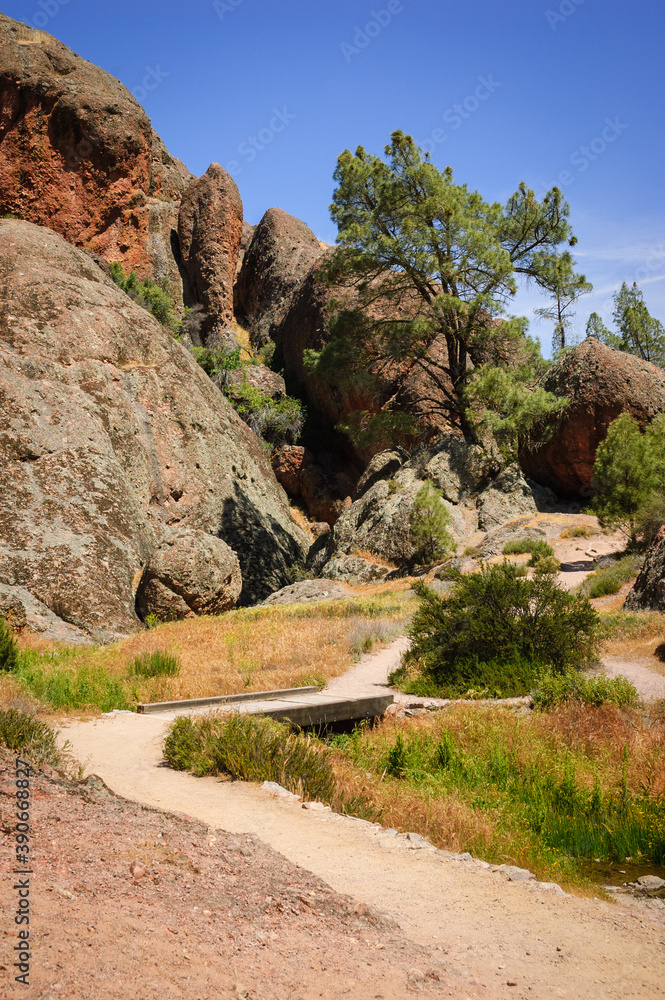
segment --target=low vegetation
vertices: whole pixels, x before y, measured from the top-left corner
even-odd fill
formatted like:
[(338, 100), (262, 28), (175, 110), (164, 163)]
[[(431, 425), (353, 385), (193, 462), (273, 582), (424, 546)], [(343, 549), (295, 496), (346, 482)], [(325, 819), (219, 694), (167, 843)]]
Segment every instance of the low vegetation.
[(549, 710), (573, 702), (591, 705), (598, 707), (607, 704), (612, 704), (620, 708), (635, 706), (638, 700), (637, 691), (633, 684), (623, 677), (609, 678), (604, 675), (586, 677), (578, 671), (570, 671), (562, 675), (546, 674), (541, 678), (532, 694), (533, 707), (540, 710)]
[(593, 599), (618, 593), (621, 587), (637, 576), (641, 567), (643, 560), (639, 554), (633, 553), (622, 556), (608, 565), (590, 574), (579, 588), (581, 593)]
[(558, 573), (560, 569), (560, 562), (555, 558), (553, 549), (545, 540), (524, 538), (510, 541), (505, 544), (502, 551), (505, 555), (530, 553), (530, 558), (527, 565), (534, 568), (537, 574), (551, 574)]
[(0, 675), (0, 705), (9, 705), (18, 698), (59, 712), (133, 709), (140, 702), (173, 700), (297, 686), (314, 682), (319, 686), (348, 669), (362, 653), (370, 650), (375, 643), (387, 641), (403, 631), (413, 607), (413, 598), (407, 589), (376, 587), (373, 596), (307, 604), (234, 610), (218, 617), (205, 617), (158, 625), (126, 640), (99, 648), (56, 645), (28, 636), (18, 639), (18, 666), (10, 673)]
[(599, 706), (575, 698), (552, 709), (521, 715), (499, 708), (458, 706), (429, 718), (358, 727), (352, 734), (331, 736), (325, 741), (293, 732), (286, 726), (264, 719), (180, 719), (173, 723), (165, 743), (165, 757), (170, 766), (200, 774), (224, 774), (247, 780), (273, 780), (307, 799), (318, 799), (336, 809), (401, 830), (418, 832), (437, 846), (454, 851), (466, 850), (491, 862), (515, 864), (529, 868), (540, 878), (578, 887), (586, 881), (582, 861), (589, 859), (665, 863), (665, 741), (663, 716), (645, 719), (606, 700)]
[(0, 747), (33, 761), (58, 766), (61, 762), (62, 754), (57, 745), (55, 732), (44, 722), (21, 710), (11, 708), (7, 710), (0, 710)]
[(175, 334), (179, 333), (180, 327), (180, 320), (175, 309), (173, 295), (167, 278), (157, 282), (149, 278), (140, 278), (136, 272), (132, 270), (128, 276), (125, 272), (123, 265), (119, 262), (111, 262), (110, 271), (113, 281), (140, 306), (149, 312), (165, 327)]
[(306, 412), (300, 400), (288, 395), (274, 399), (257, 387), (250, 384), (247, 379), (238, 384), (229, 380), (229, 372), (245, 369), (261, 360), (252, 358), (243, 361), (241, 349), (196, 347), (192, 347), (192, 353), (199, 364), (225, 395), (241, 417), (256, 434), (273, 447), (286, 443), (295, 443), (301, 435), (306, 417)]
[(0, 672), (5, 672), (10, 673), (17, 670), (19, 663), (19, 652), (10, 627), (4, 618), (0, 616)]
[(237, 715), (227, 718), (212, 715), (202, 718), (178, 718), (171, 726), (164, 744), (164, 756), (167, 763), (176, 770), (187, 770), (197, 775), (222, 774), (249, 781), (273, 781), (307, 799), (331, 801), (334, 796), (335, 780), (330, 756), (319, 741), (311, 737), (296, 735), (286, 726), (268, 719)]
[(447, 697), (507, 697), (527, 694), (545, 671), (560, 673), (579, 666), (591, 657), (598, 616), (585, 597), (571, 594), (559, 588), (550, 574), (537, 575), (533, 580), (520, 577), (512, 564), (505, 562), (499, 565), (486, 565), (479, 572), (460, 576), (449, 594), (443, 597), (419, 582), (413, 585), (420, 602), (408, 631), (412, 645), (403, 660), (402, 668), (393, 675), (392, 681), (409, 693)]

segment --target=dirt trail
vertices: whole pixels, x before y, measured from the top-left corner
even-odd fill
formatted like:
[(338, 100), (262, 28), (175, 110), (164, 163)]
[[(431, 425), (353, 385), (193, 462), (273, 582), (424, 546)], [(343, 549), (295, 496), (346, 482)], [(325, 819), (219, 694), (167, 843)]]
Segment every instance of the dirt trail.
[(631, 911), (619, 905), (565, 897), (531, 882), (512, 882), (475, 862), (455, 861), (427, 849), (408, 849), (405, 843), (366, 824), (325, 811), (304, 810), (297, 801), (279, 799), (255, 785), (202, 778), (172, 771), (161, 764), (161, 742), (166, 721), (144, 716), (121, 714), (95, 721), (73, 723), (64, 730), (75, 755), (119, 794), (143, 803), (186, 813), (214, 827), (237, 833), (253, 833), (289, 859), (317, 875), (335, 889), (395, 918), (410, 939), (426, 946), (486, 984), (489, 996), (553, 998), (587, 995), (594, 998), (662, 997), (663, 945), (665, 941), (665, 922), (657, 920), (661, 912)]

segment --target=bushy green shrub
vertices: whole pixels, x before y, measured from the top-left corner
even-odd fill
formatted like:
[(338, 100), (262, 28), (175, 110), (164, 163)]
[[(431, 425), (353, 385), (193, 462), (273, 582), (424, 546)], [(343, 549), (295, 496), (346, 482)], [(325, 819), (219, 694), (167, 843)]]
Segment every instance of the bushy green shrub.
[(237, 370), (242, 367), (241, 352), (239, 347), (232, 349), (228, 347), (220, 346), (211, 348), (195, 346), (189, 348), (194, 358), (212, 380), (222, 388), (226, 385), (225, 376), (229, 371)]
[[(551, 575), (543, 574), (531, 580), (519, 577), (514, 566), (506, 562), (499, 565), (486, 565), (479, 572), (460, 576), (447, 596), (440, 596), (420, 582), (413, 585), (420, 601), (408, 631), (412, 644), (404, 659), (405, 666), (414, 665), (441, 686), (452, 686), (456, 688), (483, 687), (490, 673), (495, 687), (515, 691), (515, 676), (523, 678), (523, 693), (527, 692), (535, 674), (547, 668), (560, 673), (585, 661), (591, 654), (598, 617), (585, 596), (571, 594), (559, 588)], [(500, 664), (505, 665), (506, 677), (504, 687), (498, 681)], [(532, 664), (533, 675), (527, 679), (525, 664)]]
[(247, 781), (274, 781), (304, 798), (330, 801), (334, 795), (335, 785), (334, 774), (325, 748), (314, 740), (291, 732), (289, 727), (269, 719), (244, 715), (233, 715), (229, 717), (211, 716), (195, 719), (181, 716), (172, 723), (164, 743), (164, 755), (168, 765), (177, 770), (188, 770), (199, 776), (222, 773)]
[(611, 595), (617, 593), (625, 583), (638, 575), (643, 560), (641, 556), (633, 553), (622, 557), (605, 568), (600, 569), (589, 575), (580, 587), (580, 592), (591, 598), (596, 598)]
[(227, 397), (240, 416), (256, 434), (275, 447), (287, 443), (293, 444), (299, 439), (304, 425), (305, 415), (301, 402), (295, 398), (287, 395), (275, 400), (258, 388), (246, 383), (230, 387), (226, 392)]
[(540, 680), (532, 694), (534, 707), (546, 711), (574, 700), (598, 707), (604, 704), (609, 703), (621, 708), (635, 704), (638, 696), (636, 688), (624, 677), (609, 678), (603, 674), (597, 677), (586, 677), (574, 670), (561, 675), (545, 674)]
[(14, 672), (18, 669), (19, 663), (19, 655), (18, 648), (12, 634), (11, 630), (4, 617), (0, 616), (0, 672)]
[(178, 676), (180, 671), (180, 663), (177, 656), (160, 650), (156, 650), (150, 653), (146, 652), (135, 657), (129, 668), (129, 676), (140, 677), (152, 678), (162, 676)]
[(167, 278), (157, 282), (148, 277), (141, 279), (133, 269), (127, 277), (125, 273), (123, 266), (120, 262), (113, 262), (109, 265), (112, 279), (117, 285), (139, 305), (154, 316), (160, 323), (172, 332), (178, 332), (180, 324), (175, 308), (173, 296)]
[(515, 539), (507, 541), (504, 545), (502, 551), (503, 555), (532, 553), (537, 547), (545, 544), (542, 540), (529, 538), (523, 538), (521, 539)]
[(456, 546), (449, 532), (450, 516), (444, 504), (441, 492), (430, 482), (426, 480), (417, 492), (409, 516), (410, 536), (414, 549), (414, 559), (428, 565), (445, 558), (456, 550)]
[(32, 760), (48, 763), (55, 766), (60, 762), (61, 755), (57, 745), (55, 732), (45, 723), (20, 710), (14, 709), (0, 711), (0, 746)]

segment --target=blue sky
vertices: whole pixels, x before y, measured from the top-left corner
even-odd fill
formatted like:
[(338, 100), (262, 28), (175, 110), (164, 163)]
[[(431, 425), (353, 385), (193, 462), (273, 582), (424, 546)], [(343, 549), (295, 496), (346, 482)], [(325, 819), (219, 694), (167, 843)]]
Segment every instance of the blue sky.
[[(258, 222), (265, 209), (277, 205), (307, 222), (321, 239), (334, 243), (335, 230), (328, 213), (336, 155), (359, 144), (379, 154), (394, 129), (400, 128), (427, 145), (437, 166), (452, 165), (457, 180), (479, 190), (487, 200), (505, 200), (522, 179), (542, 196), (547, 187), (559, 183), (570, 203), (579, 263), (596, 290), (580, 302), (574, 327), (582, 334), (588, 314), (595, 309), (611, 322), (612, 293), (623, 280), (639, 282), (651, 312), (665, 322), (665, 215), (663, 169), (665, 135), (662, 69), (664, 15), (661, 3), (632, 0), (476, 0), (218, 0), (4, 0), (1, 12), (51, 32), (76, 52), (117, 76), (140, 100), (169, 149), (199, 175), (215, 160), (235, 175), (250, 223)], [(551, 325), (533, 318), (532, 309), (546, 302), (527, 288), (517, 298), (513, 312), (531, 317), (531, 329), (549, 353)]]

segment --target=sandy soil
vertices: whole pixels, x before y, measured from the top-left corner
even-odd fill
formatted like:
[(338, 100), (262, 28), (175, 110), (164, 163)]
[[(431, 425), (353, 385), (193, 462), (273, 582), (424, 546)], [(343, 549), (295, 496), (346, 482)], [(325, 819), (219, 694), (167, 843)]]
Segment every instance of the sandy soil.
[(662, 965), (665, 924), (661, 911), (566, 897), (532, 882), (514, 882), (478, 862), (456, 861), (430, 849), (409, 849), (407, 843), (367, 824), (324, 811), (304, 810), (297, 800), (276, 798), (258, 786), (176, 773), (161, 765), (161, 742), (165, 720), (133, 715), (118, 715), (98, 721), (71, 724), (65, 732), (77, 757), (119, 794), (151, 806), (186, 812), (208, 826), (256, 836), (294, 864), (302, 866), (333, 889), (394, 919), (411, 942), (427, 949), (433, 960), (441, 955), (451, 967), (484, 984), (479, 995), (550, 998), (577, 997), (582, 992), (594, 998), (661, 997)]

